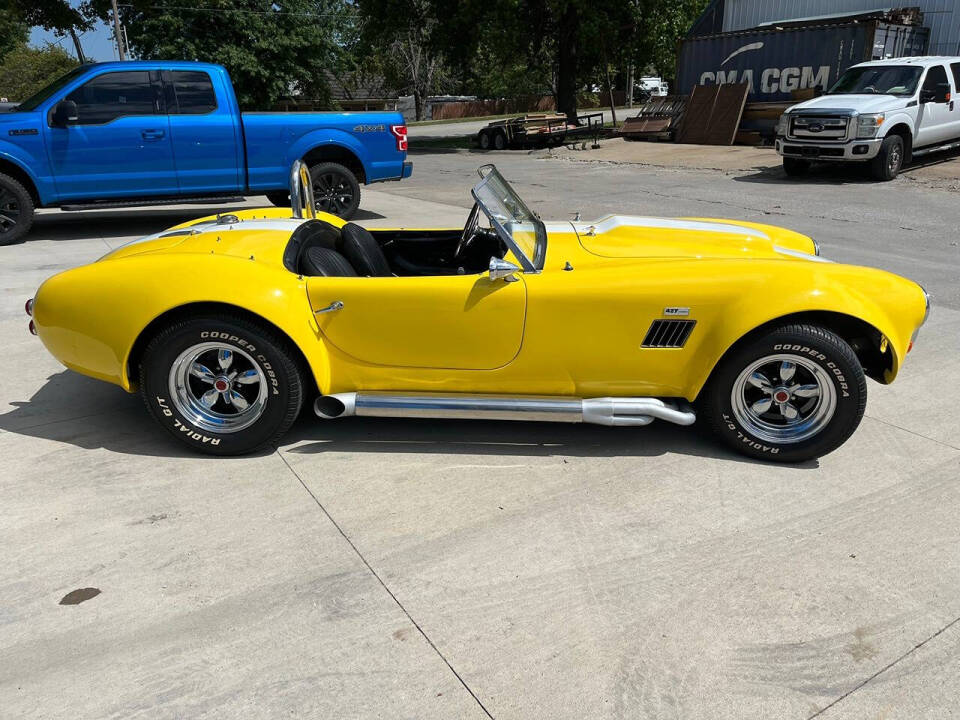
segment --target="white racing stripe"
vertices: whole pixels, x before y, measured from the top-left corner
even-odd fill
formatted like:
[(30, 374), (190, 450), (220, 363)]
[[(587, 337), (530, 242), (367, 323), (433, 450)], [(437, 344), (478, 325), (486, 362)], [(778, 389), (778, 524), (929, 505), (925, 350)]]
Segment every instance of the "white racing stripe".
[(304, 218), (274, 218), (272, 219), (254, 219), (242, 220), (238, 223), (222, 224), (215, 221), (211, 221), (176, 229), (166, 229), (157, 233), (133, 240), (120, 246), (118, 249), (168, 236), (181, 236), (185, 237), (215, 230), (219, 232), (228, 232), (234, 230), (283, 230), (291, 233), (300, 225), (308, 219)]
[(593, 222), (583, 222), (571, 223), (579, 234), (585, 234), (592, 226), (595, 234), (607, 232), (620, 227), (636, 227), (726, 233), (724, 234), (744, 235), (769, 240), (769, 236), (765, 233), (756, 229), (733, 224), (668, 218), (644, 217), (612, 215)]

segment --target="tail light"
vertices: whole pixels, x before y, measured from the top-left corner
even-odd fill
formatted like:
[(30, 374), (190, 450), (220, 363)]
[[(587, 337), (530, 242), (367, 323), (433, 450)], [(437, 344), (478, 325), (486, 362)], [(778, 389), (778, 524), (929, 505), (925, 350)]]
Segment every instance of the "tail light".
[(407, 151), (408, 147), (407, 129), (406, 125), (400, 124), (402, 125), (391, 125), (390, 129), (395, 138), (396, 144), (396, 149), (399, 151)]

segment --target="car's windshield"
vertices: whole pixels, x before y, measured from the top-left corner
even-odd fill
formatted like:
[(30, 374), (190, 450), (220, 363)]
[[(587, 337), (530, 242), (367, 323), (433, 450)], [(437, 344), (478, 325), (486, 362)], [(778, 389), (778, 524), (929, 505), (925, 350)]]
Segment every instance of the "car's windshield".
[(472, 195), (488, 218), (491, 224), (520, 262), (525, 271), (537, 271), (543, 268), (546, 251), (546, 234), (544, 225), (537, 214), (530, 210), (493, 165), (485, 165), (479, 169), (482, 180), (473, 188)]
[(885, 94), (897, 96), (911, 96), (915, 91), (923, 68), (907, 65), (899, 66), (877, 66), (855, 67), (850, 69), (845, 72), (827, 94)]
[(14, 111), (31, 111), (48, 98), (63, 87), (74, 78), (86, 70), (83, 66), (76, 68), (60, 77), (31, 96), (22, 102), (18, 104)]

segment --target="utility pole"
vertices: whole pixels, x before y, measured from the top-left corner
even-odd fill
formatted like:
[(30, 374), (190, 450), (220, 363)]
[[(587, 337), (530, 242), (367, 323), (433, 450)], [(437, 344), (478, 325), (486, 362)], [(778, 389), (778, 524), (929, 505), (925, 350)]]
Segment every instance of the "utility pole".
[(119, 18), (117, 0), (112, 0), (112, 7), (114, 22), (114, 29), (117, 46), (119, 60), (125, 60), (125, 54), (123, 40)]
[(79, 38), (74, 27), (71, 26), (68, 31), (73, 41), (78, 59), (81, 64), (86, 64), (86, 59)]

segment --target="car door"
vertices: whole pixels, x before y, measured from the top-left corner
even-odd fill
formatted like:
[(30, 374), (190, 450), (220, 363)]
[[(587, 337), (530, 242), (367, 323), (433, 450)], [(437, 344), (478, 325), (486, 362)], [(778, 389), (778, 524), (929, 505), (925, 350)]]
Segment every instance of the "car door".
[(948, 108), (950, 115), (950, 127), (948, 140), (956, 141), (960, 139), (960, 62), (955, 62), (950, 64), (952, 85), (950, 100), (949, 99)]
[(179, 187), (183, 195), (219, 192), (237, 192), (243, 189), (242, 157), (239, 151), (241, 140), (238, 126), (239, 118), (226, 103), (219, 103), (213, 80), (206, 70), (172, 70), (162, 72), (169, 116), (171, 139)]
[(48, 118), (49, 156), (59, 196), (64, 199), (76, 199), (175, 194), (178, 190), (167, 117), (163, 102), (159, 71), (131, 70), (100, 73), (63, 98), (77, 103), (78, 118), (64, 127), (52, 125), (52, 112)]
[(518, 273), (513, 281), (491, 280), (487, 275), (461, 275), (418, 277), (310, 277), (307, 281), (309, 300), (324, 338), (338, 350), (361, 362), (388, 366), (488, 370), (508, 365), (519, 352), (523, 339), (526, 305), (526, 285)]
[(951, 87), (945, 66), (940, 64), (929, 67), (919, 94), (919, 109), (916, 138), (914, 147), (921, 147), (943, 143), (951, 138), (954, 119), (951, 95)]

